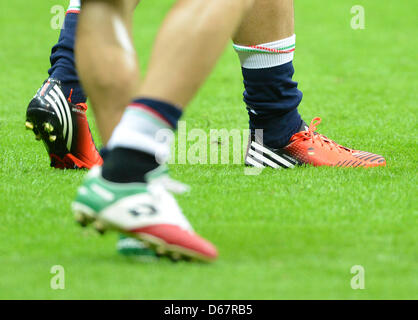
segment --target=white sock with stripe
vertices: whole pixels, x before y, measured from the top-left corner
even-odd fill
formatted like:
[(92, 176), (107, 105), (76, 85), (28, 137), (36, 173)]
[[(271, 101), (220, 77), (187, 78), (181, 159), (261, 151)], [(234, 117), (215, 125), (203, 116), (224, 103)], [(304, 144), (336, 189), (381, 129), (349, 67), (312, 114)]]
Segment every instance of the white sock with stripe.
[(67, 10), (67, 14), (68, 12), (75, 13), (79, 13), (81, 8), (81, 0), (70, 0), (69, 6)]
[(295, 47), (296, 36), (292, 35), (291, 37), (268, 43), (261, 44), (253, 46), (244, 46), (236, 44), (233, 45), (238, 54), (243, 68), (254, 69), (269, 68), (285, 64), (293, 60)]
[(141, 104), (131, 104), (126, 110), (120, 122), (113, 132), (112, 136), (107, 145), (108, 150), (116, 148), (124, 148), (136, 150), (148, 153), (154, 155), (159, 163), (166, 162), (170, 154), (171, 143), (174, 136), (173, 127), (166, 119), (153, 109)]

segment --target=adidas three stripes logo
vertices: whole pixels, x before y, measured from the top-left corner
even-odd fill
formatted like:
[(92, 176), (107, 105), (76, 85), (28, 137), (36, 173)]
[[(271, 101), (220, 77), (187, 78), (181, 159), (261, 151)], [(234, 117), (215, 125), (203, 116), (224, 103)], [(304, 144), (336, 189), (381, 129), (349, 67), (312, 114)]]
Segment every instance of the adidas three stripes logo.
[(67, 148), (70, 152), (71, 148), (73, 135), (73, 125), (70, 107), (64, 95), (58, 85), (54, 84), (47, 92), (44, 97), (48, 102), (55, 112), (62, 126), (63, 130), (63, 136), (66, 143)]
[(274, 152), (254, 141), (252, 141), (248, 149), (245, 161), (246, 161), (246, 164), (251, 165), (258, 168), (271, 167), (276, 169), (281, 168), (292, 168), (299, 163), (297, 160), (282, 152)]

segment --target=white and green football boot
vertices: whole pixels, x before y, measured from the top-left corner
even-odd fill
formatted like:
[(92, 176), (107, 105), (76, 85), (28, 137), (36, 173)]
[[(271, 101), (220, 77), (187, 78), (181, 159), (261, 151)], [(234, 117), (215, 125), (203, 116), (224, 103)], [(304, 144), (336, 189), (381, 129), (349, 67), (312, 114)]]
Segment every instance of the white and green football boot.
[(168, 190), (175, 192), (184, 191), (182, 185), (171, 180), (166, 173), (165, 168), (160, 167), (148, 174), (147, 179), (148, 183), (116, 183), (103, 179), (101, 172), (101, 167), (94, 167), (87, 175), (83, 183), (79, 188), (72, 207), (76, 220), (82, 225), (92, 224), (98, 232), (103, 233), (107, 230), (114, 230), (141, 241), (148, 247), (154, 250), (158, 255), (167, 256), (175, 260), (184, 259), (194, 259), (204, 261), (214, 261), (217, 257), (217, 250), (211, 243), (196, 234), (187, 220), (182, 213), (175, 199)]

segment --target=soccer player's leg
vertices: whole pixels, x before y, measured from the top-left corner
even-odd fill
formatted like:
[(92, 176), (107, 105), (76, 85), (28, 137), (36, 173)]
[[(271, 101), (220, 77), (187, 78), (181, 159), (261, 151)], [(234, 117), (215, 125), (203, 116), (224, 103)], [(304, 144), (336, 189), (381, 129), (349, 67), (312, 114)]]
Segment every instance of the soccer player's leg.
[[(232, 0), (226, 2), (222, 0), (203, 1), (179, 0), (168, 15), (157, 37), (147, 75), (140, 89), (132, 91), (131, 80), (136, 71), (135, 53), (128, 39), (129, 32), (122, 20), (123, 6), (124, 1), (84, 1), (78, 33), (77, 49), (93, 46), (102, 54), (92, 56), (86, 51), (77, 50), (77, 61), (82, 81), (94, 104), (96, 114), (107, 113), (108, 117), (112, 115), (112, 109), (101, 109), (108, 102), (103, 99), (102, 90), (119, 95), (118, 103), (128, 105), (122, 119), (112, 134), (107, 146), (109, 150), (103, 165), (92, 170), (79, 190), (73, 208), (77, 218), (82, 221), (95, 220), (95, 227), (100, 230), (115, 229), (142, 240), (156, 249), (158, 253), (175, 258), (194, 258), (207, 261), (213, 260), (218, 256), (215, 247), (195, 233), (169, 191), (180, 191), (185, 188), (169, 179), (165, 166), (160, 164), (162, 159), (169, 154), (170, 144), (158, 138), (162, 133), (166, 137), (172, 136), (183, 109), (194, 95), (212, 68), (245, 12), (253, 1)], [(122, 97), (119, 91), (108, 87), (112, 77), (117, 77), (119, 86), (125, 87)], [(114, 39), (104, 38), (100, 31), (113, 29)], [(110, 54), (113, 63), (104, 67), (103, 62)], [(109, 132), (102, 126), (103, 134)]]
[(71, 0), (60, 35), (58, 42), (52, 49), (50, 58), (51, 66), (49, 70), (49, 77), (40, 88), (28, 106), (26, 114), (26, 127), (34, 132), (37, 140), (43, 140), (50, 158), (51, 167), (62, 168), (90, 168), (97, 164), (101, 164), (102, 160), (93, 141), (86, 116), (87, 106), (86, 102), (87, 98), (81, 86), (74, 64), (74, 43), (76, 27), (80, 10), (80, 0)]
[(245, 87), (244, 100), (247, 106), (251, 133), (246, 158), (246, 164), (260, 167), (269, 166), (275, 168), (288, 168), (300, 164), (310, 164), (315, 166), (364, 167), (384, 166), (386, 163), (383, 157), (372, 153), (355, 150), (342, 146), (316, 132), (316, 127), (320, 122), (320, 118), (315, 118), (308, 127), (302, 119), (297, 109), (302, 99), (302, 94), (297, 87), (297, 83), (292, 80), (294, 69), (292, 63), (295, 49), (294, 16), (293, 0), (256, 0), (252, 10), (244, 19), (234, 38), (234, 46), (240, 58)]
[[(49, 72), (50, 78), (44, 84), (31, 102), (27, 111), (27, 127), (35, 132), (36, 138), (44, 140), (46, 147), (51, 159), (51, 166), (59, 168), (90, 168), (94, 165), (101, 164), (102, 160), (97, 152), (92, 139), (86, 116), (86, 96), (82, 88), (75, 68), (74, 57), (74, 43), (76, 28), (80, 11), (80, 0), (70, 0), (66, 15), (63, 29), (60, 34), (58, 43), (53, 47), (50, 59), (52, 64)], [(125, 255), (144, 257), (155, 256), (154, 252), (144, 247), (144, 244), (136, 240), (121, 236), (117, 244), (118, 252)], [(118, 110), (114, 110), (114, 118), (110, 118), (108, 122), (112, 121), (111, 125), (115, 126), (124, 109), (122, 107), (117, 116)], [(131, 11), (140, 1), (133, 1)]]

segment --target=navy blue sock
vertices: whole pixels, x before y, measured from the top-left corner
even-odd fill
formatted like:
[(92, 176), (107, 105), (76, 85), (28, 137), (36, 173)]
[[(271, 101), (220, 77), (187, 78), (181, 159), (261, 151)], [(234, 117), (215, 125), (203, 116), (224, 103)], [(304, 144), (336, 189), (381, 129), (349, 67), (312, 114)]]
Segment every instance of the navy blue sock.
[(71, 95), (71, 101), (76, 104), (86, 102), (87, 98), (81, 86), (75, 65), (74, 48), (75, 36), (78, 19), (78, 13), (68, 12), (66, 15), (64, 23), (64, 27), (61, 31), (58, 42), (52, 49), (50, 59), (51, 67), (48, 72), (51, 78), (55, 78), (61, 81), (62, 87), (64, 94), (67, 98)]
[(297, 82), (292, 81), (294, 70), (292, 62), (287, 63), (276, 67), (257, 69), (250, 69), (242, 68), (245, 89), (244, 94), (244, 102), (246, 103), (249, 116), (250, 130), (263, 129), (263, 143), (272, 148), (280, 148), (286, 146), (291, 136), (300, 130), (302, 120), (297, 108), (302, 99), (302, 92), (297, 89)]

